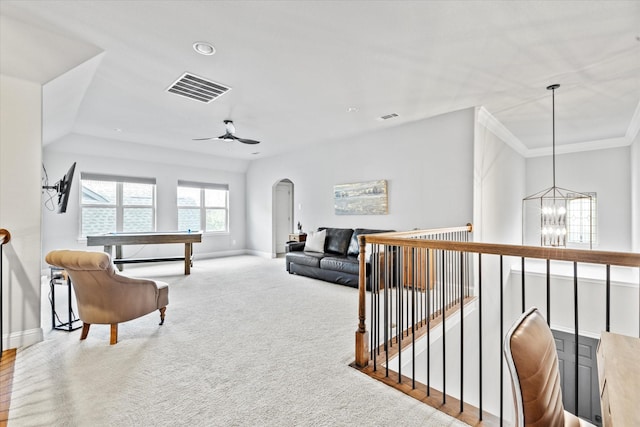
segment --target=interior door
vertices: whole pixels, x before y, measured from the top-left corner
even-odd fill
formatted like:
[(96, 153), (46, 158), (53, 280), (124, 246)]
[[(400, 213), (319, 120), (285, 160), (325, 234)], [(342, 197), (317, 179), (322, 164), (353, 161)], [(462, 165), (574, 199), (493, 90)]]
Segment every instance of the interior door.
[(280, 182), (276, 187), (276, 253), (281, 254), (285, 252), (285, 244), (288, 240), (289, 236), (293, 229), (292, 206), (293, 206), (292, 197), (292, 193), (293, 187), (291, 182)]
[(558, 356), (564, 409), (598, 426), (602, 425), (596, 353), (598, 343), (597, 339), (579, 335), (578, 381), (579, 393), (578, 411), (575, 410), (575, 338), (574, 334), (556, 330), (552, 330), (555, 340)]

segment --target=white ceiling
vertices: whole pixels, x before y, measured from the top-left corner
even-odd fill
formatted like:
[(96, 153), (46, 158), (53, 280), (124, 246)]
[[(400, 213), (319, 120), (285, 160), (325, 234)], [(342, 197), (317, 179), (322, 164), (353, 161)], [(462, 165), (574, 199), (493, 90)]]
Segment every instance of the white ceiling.
[[(1, 1), (0, 65), (2, 73), (44, 83), (45, 144), (69, 133), (244, 159), (257, 158), (368, 132), (474, 106), (482, 106), (504, 126), (503, 130), (526, 156), (546, 153), (551, 146), (551, 93), (544, 88), (553, 82), (563, 85), (556, 92), (556, 131), (558, 148), (629, 145), (640, 127), (640, 1), (341, 1), (321, 2), (303, 1)], [(185, 70), (231, 87), (231, 91), (207, 105), (165, 91)], [(238, 136), (263, 141), (257, 146), (218, 141), (196, 142), (192, 138), (222, 135), (224, 118), (234, 119)], [(195, 41), (210, 41), (218, 51), (212, 56), (200, 56), (191, 47)], [(398, 117), (384, 122), (378, 117), (395, 112)]]

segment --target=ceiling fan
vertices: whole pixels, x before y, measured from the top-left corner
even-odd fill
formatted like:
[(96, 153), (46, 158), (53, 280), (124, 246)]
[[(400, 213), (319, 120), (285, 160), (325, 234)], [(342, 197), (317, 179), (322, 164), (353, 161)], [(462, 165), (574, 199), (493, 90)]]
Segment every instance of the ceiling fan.
[(232, 120), (224, 120), (226, 131), (224, 135), (218, 137), (196, 138), (192, 139), (195, 141), (200, 141), (216, 139), (219, 140), (234, 141), (238, 141), (245, 144), (256, 144), (260, 143), (260, 141), (249, 139), (240, 138), (235, 136), (235, 127)]

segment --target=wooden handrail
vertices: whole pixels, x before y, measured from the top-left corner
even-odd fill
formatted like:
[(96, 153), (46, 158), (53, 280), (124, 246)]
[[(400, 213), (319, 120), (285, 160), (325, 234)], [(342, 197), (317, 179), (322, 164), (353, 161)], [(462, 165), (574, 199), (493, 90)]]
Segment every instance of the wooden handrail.
[(570, 249), (547, 247), (498, 244), (471, 242), (465, 242), (419, 239), (412, 239), (401, 236), (394, 237), (389, 233), (383, 236), (374, 234), (364, 236), (366, 243), (423, 248), (498, 255), (564, 261), (632, 267), (640, 267), (640, 253), (635, 253)]
[[(442, 234), (446, 233), (463, 232), (472, 232), (474, 227), (470, 223), (465, 226), (432, 229), (420, 230), (414, 230), (398, 232), (393, 232), (377, 233), (376, 236), (379, 237), (398, 237), (409, 238), (423, 236)], [(367, 239), (367, 243), (369, 243), (369, 239)]]
[(10, 241), (11, 235), (9, 231), (5, 229), (0, 229), (0, 360), (2, 359), (3, 349), (3, 299), (2, 295), (3, 291), (3, 282), (2, 284), (3, 274), (2, 264), (3, 260), (2, 251), (2, 246)]
[(11, 235), (9, 231), (5, 229), (0, 229), (0, 245), (3, 245), (7, 243), (11, 240)]

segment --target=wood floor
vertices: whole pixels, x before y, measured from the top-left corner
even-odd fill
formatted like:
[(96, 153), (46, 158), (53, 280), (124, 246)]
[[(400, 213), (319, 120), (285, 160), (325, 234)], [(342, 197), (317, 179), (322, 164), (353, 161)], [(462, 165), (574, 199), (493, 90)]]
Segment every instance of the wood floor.
[(16, 349), (11, 349), (3, 351), (2, 358), (0, 362), (0, 427), (6, 426), (8, 421), (9, 408), (10, 404), (14, 370), (16, 355)]

